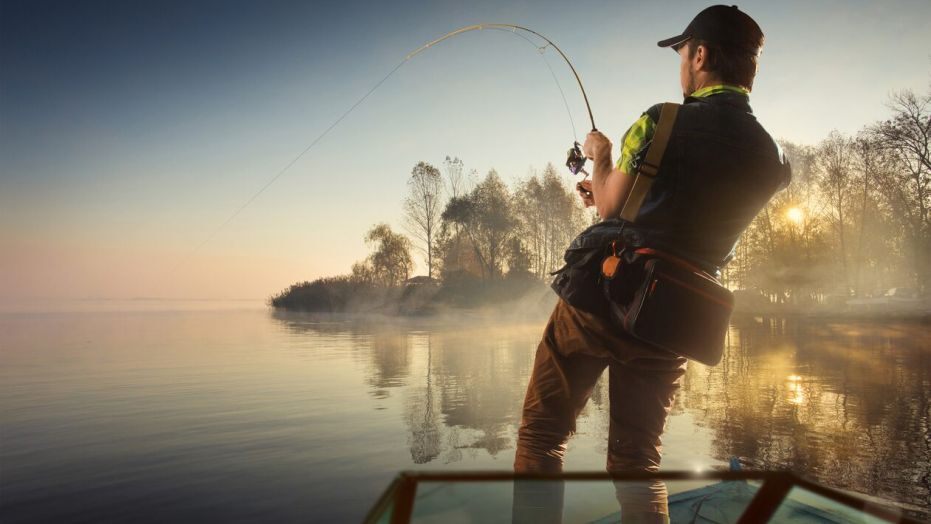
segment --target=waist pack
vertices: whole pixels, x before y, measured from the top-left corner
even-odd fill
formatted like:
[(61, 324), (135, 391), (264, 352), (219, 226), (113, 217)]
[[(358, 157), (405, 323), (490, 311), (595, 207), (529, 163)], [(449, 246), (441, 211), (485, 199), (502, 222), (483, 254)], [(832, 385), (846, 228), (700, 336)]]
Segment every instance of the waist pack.
[(602, 284), (611, 318), (619, 328), (644, 342), (710, 366), (720, 362), (733, 305), (733, 294), (709, 274), (681, 259), (653, 249), (642, 248), (609, 255), (602, 262)]
[(594, 224), (575, 237), (564, 254), (564, 266), (558, 270), (551, 273), (555, 277), (550, 286), (568, 304), (580, 310), (603, 315), (608, 312), (608, 302), (602, 287), (601, 262), (609, 252), (612, 241), (618, 238), (622, 228), (620, 220), (613, 219)]

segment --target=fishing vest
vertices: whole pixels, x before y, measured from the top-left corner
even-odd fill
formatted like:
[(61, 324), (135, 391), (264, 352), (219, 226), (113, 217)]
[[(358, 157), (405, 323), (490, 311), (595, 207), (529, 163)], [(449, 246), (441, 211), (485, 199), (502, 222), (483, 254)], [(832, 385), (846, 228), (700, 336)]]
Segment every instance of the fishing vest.
[[(622, 234), (625, 244), (659, 249), (679, 255), (715, 273), (732, 258), (739, 237), (775, 193), (789, 184), (792, 170), (781, 149), (752, 113), (747, 96), (739, 93), (723, 92), (705, 97), (687, 97), (680, 109), (657, 175), (641, 207), (634, 223), (625, 223)], [(647, 110), (654, 122), (658, 121), (662, 105), (658, 104)], [(635, 160), (637, 166), (642, 161), (648, 147), (644, 147)]]

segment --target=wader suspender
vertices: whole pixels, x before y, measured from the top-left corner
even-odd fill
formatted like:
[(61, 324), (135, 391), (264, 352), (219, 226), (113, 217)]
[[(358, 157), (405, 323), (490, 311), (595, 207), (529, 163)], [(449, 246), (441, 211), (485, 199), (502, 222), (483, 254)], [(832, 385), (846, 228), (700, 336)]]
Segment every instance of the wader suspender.
[(620, 217), (629, 222), (634, 222), (641, 206), (657, 174), (677, 116), (679, 104), (667, 102), (663, 104), (659, 120), (650, 146), (647, 152), (646, 157), (639, 167), (628, 197), (622, 209)]

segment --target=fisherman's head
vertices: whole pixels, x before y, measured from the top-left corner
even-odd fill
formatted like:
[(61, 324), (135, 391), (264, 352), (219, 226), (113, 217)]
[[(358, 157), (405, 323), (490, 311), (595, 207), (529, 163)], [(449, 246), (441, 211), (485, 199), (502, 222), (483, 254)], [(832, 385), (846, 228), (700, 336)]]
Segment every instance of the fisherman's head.
[(716, 5), (707, 8), (699, 13), (680, 35), (657, 42), (660, 47), (670, 47), (680, 54), (680, 81), (684, 96), (690, 95), (701, 85), (709, 85), (713, 83), (722, 83), (741, 86), (751, 91), (757, 70), (758, 60), (763, 44), (764, 36), (760, 28), (751, 17), (734, 6)]

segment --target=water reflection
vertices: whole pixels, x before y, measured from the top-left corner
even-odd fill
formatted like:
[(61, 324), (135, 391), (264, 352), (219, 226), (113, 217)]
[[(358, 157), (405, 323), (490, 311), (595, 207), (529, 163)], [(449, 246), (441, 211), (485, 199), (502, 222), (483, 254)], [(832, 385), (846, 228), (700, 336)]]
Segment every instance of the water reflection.
[[(357, 522), (399, 469), (511, 469), (520, 408), (543, 323), (476, 322), (465, 319), (364, 321), (255, 311), (116, 312), (0, 315), (0, 522), (112, 521), (159, 522), (180, 520)], [(846, 487), (929, 510), (931, 360), (929, 326), (914, 324), (826, 324), (748, 319), (732, 325), (725, 361), (716, 368), (691, 365), (668, 424), (665, 469), (708, 468), (736, 454), (748, 465), (761, 468), (790, 468), (828, 485)], [(581, 418), (567, 455), (567, 469), (603, 469), (608, 426), (607, 381), (601, 381)]]
[[(747, 318), (733, 323), (724, 360), (714, 368), (691, 363), (671, 417), (670, 438), (706, 427), (711, 433), (711, 458), (722, 462), (735, 455), (748, 467), (763, 469), (791, 469), (826, 484), (898, 501), (915, 510), (931, 508), (931, 437), (929, 433), (931, 378), (931, 335), (927, 326), (919, 324), (848, 324)], [(402, 322), (360, 325), (349, 322), (314, 322), (279, 315), (278, 320), (293, 333), (305, 336), (344, 334), (352, 339), (353, 350), (366, 365), (366, 382), (374, 399), (401, 396), (412, 464), (453, 464), (474, 459), (479, 451), (501, 460), (500, 466), (509, 468), (519, 413), (541, 327), (496, 325), (469, 326)], [(607, 441), (607, 381), (600, 382), (583, 417), (588, 420), (585, 429), (597, 442)], [(676, 417), (695, 422), (690, 428), (676, 422)]]
[(931, 507), (931, 438), (929, 434), (929, 393), (931, 389), (931, 337), (927, 326), (916, 324), (829, 324), (749, 319), (732, 327), (727, 355), (719, 368), (692, 367), (679, 401), (680, 409), (698, 411), (700, 423), (713, 428), (715, 434), (714, 453), (719, 457), (736, 455), (756, 469), (791, 469), (833, 486), (843, 487), (924, 508)]
[[(539, 326), (490, 325), (472, 326), (466, 329), (446, 324), (424, 326), (415, 322), (360, 324), (349, 321), (314, 322), (292, 315), (275, 315), (293, 333), (312, 335), (345, 333), (352, 335), (354, 351), (368, 354), (368, 371), (366, 379), (371, 396), (381, 399), (395, 395), (403, 395), (403, 418), (409, 430), (410, 453), (413, 464), (425, 464), (436, 460), (443, 464), (457, 463), (477, 451), (483, 451), (494, 457), (514, 447), (514, 435), (539, 331)], [(510, 467), (509, 457), (503, 467)]]

